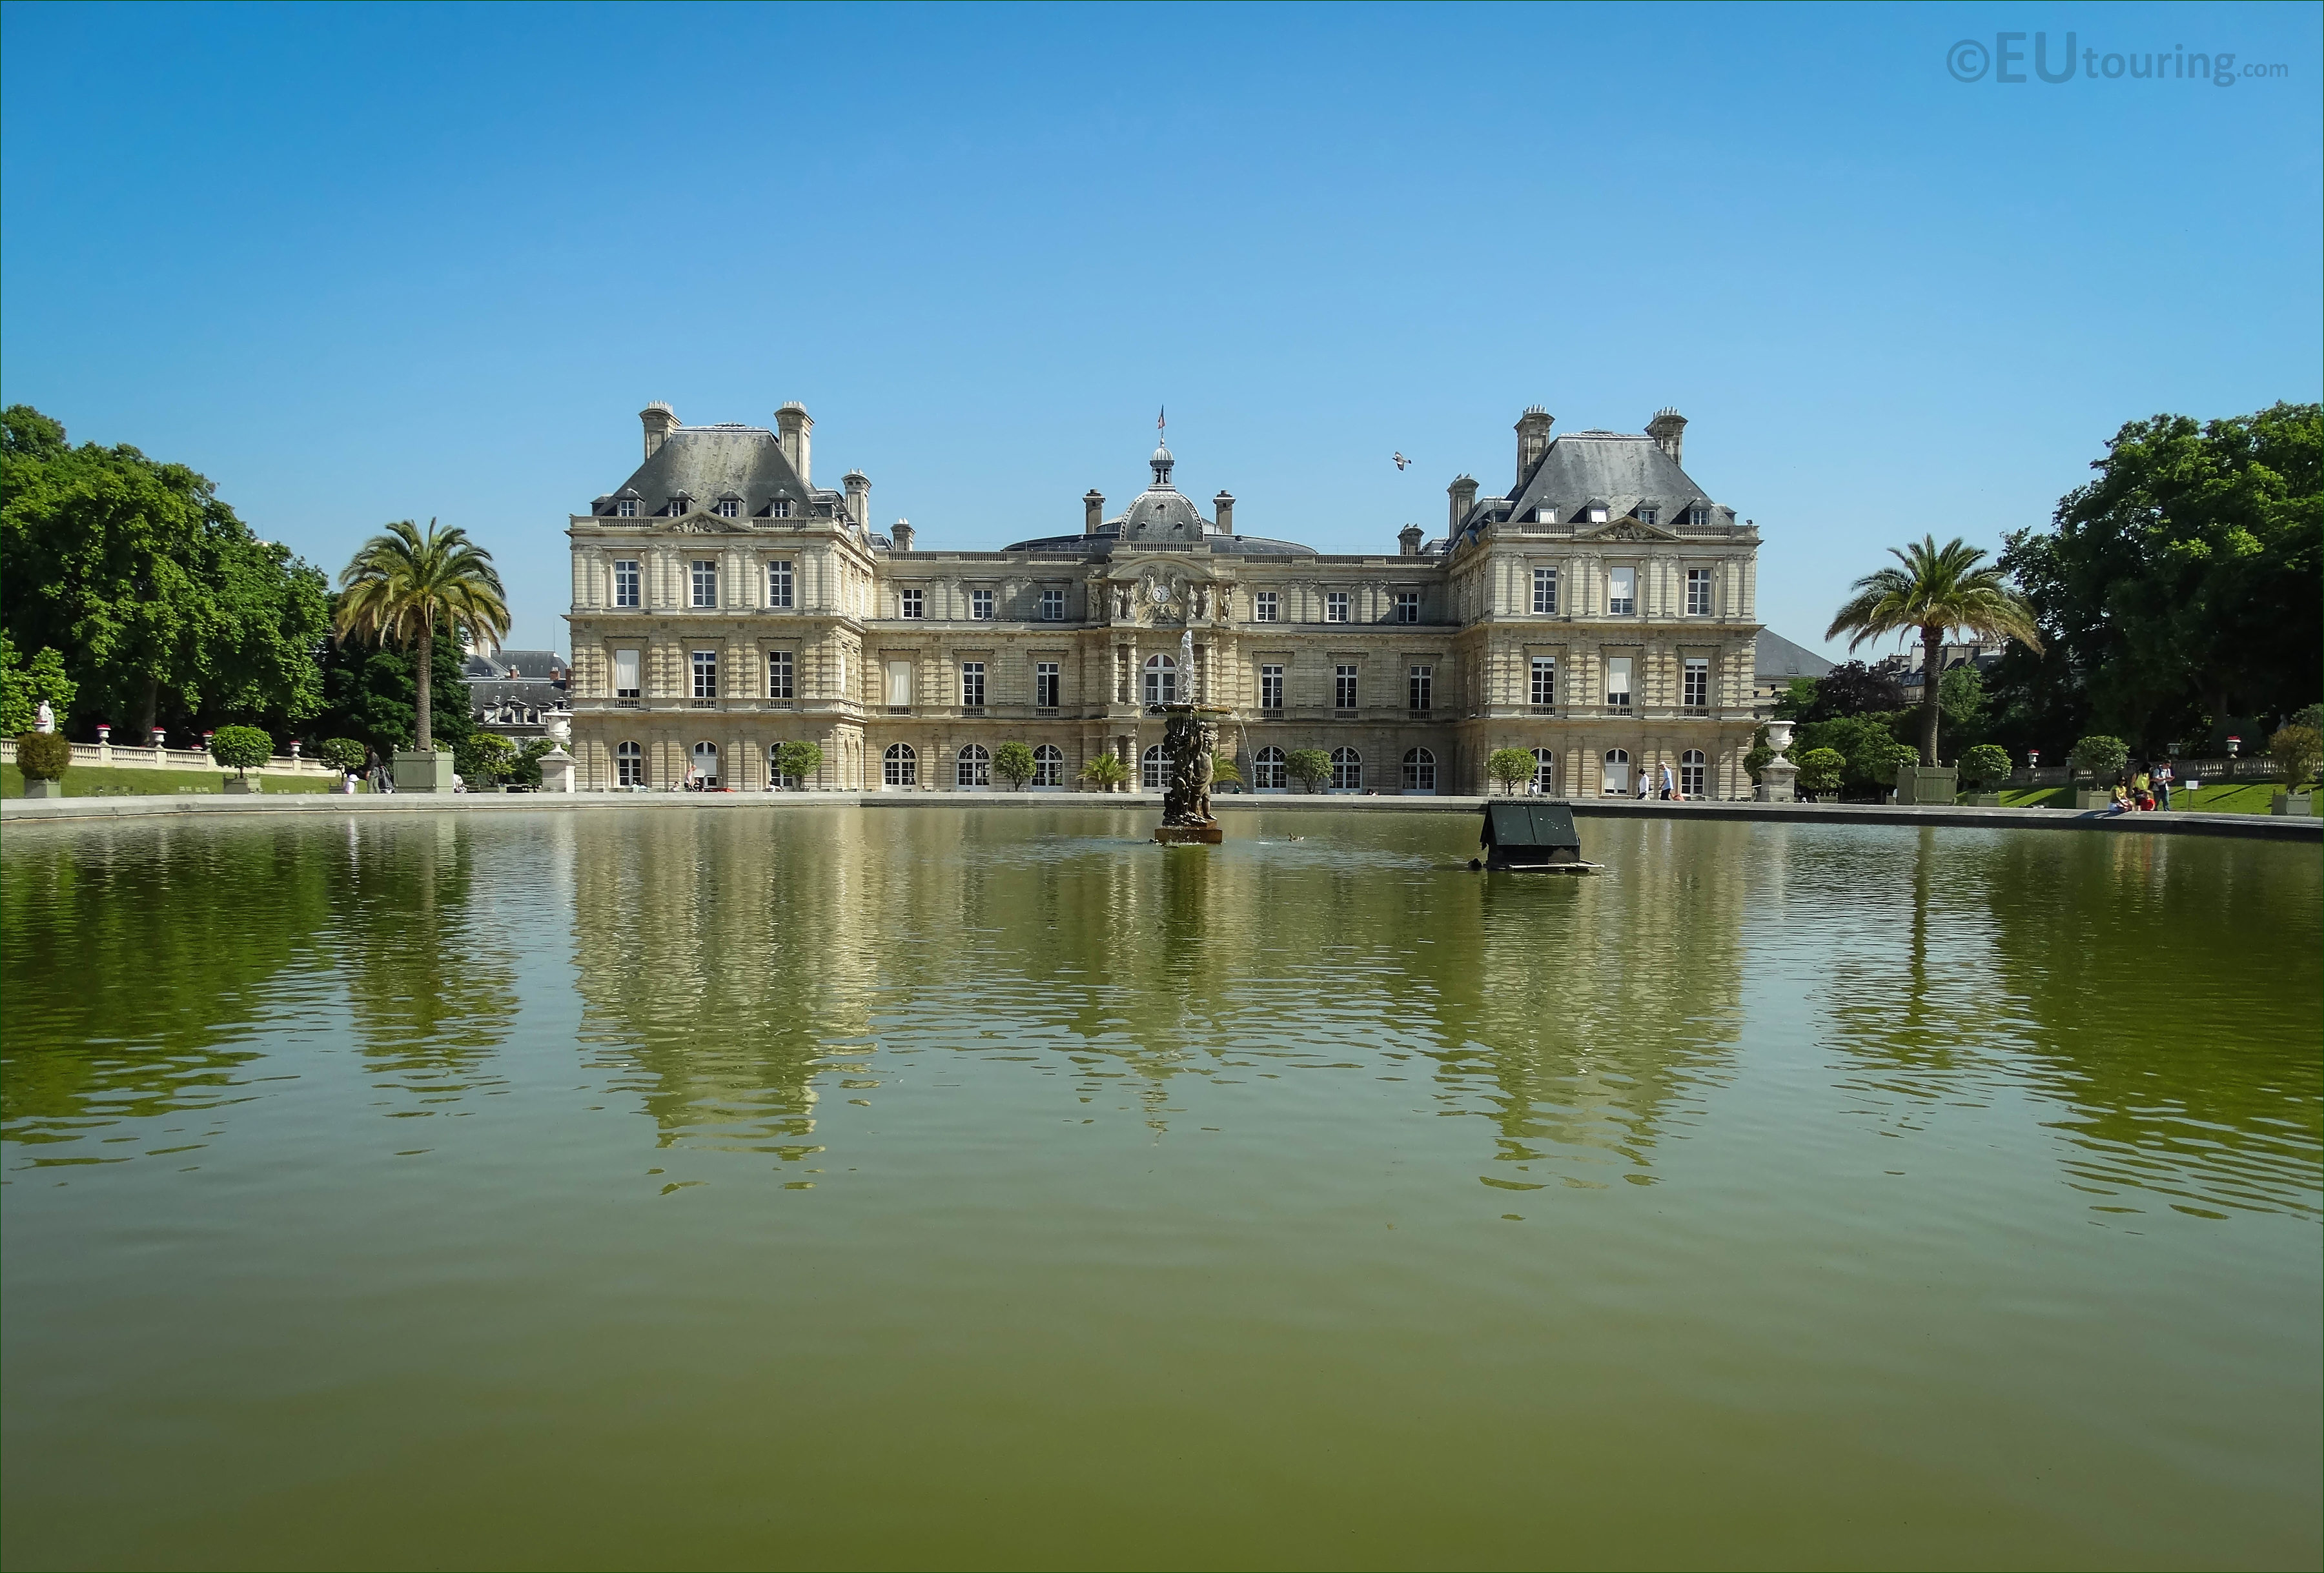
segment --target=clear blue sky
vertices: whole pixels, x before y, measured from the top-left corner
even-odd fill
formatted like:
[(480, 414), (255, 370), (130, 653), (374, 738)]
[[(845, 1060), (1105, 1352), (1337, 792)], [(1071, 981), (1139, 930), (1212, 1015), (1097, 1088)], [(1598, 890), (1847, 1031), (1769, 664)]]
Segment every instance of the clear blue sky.
[[(1715, 497), (1760, 522), (1762, 619), (1812, 644), (1847, 581), (1923, 531), (1983, 542), (2042, 520), (2123, 421), (2165, 410), (2211, 418), (2320, 393), (2319, 6), (1521, 7), (0, 6), (0, 395), (61, 418), (75, 440), (124, 441), (203, 470), (256, 528), (333, 571), (384, 520), (437, 515), (480, 537), (510, 580), (520, 645), (566, 647), (564, 517), (619, 483), (640, 456), (639, 409), (660, 398), (689, 422), (757, 421), (793, 398), (815, 415), (817, 480), (864, 469), (877, 521), (910, 517), (927, 546), (984, 547), (1080, 525), (1082, 492), (1133, 492), (1164, 402), (1185, 490), (1237, 493), (1239, 527), (1337, 550), (1388, 550), (1407, 520), (1439, 530), (1456, 472), (1506, 488), (1522, 408), (1543, 402), (1564, 428), (1637, 429), (1665, 403), (1688, 415), (1687, 466)], [(2030, 34), (2047, 32), (2053, 73), (2068, 31), (2098, 57), (2185, 48), (2289, 68), (2274, 78), (2041, 81)], [(2024, 83), (1954, 80), (1950, 49), (2023, 32)]]

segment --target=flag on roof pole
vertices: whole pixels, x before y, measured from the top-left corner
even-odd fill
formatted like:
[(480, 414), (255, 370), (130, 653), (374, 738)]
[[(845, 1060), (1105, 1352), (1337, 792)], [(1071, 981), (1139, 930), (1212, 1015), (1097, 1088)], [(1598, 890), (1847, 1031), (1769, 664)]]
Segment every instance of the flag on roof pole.
[(1157, 437), (1167, 437), (1167, 406), (1157, 408)]

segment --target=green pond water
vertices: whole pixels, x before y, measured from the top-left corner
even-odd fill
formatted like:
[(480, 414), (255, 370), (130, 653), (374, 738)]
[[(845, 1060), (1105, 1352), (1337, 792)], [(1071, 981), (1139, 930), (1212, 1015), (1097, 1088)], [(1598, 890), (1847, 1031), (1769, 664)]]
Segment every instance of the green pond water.
[(1583, 821), (1597, 879), (1471, 874), (1471, 815), (1236, 814), (1221, 849), (1155, 848), (1146, 813), (782, 808), (10, 826), (0, 848), (0, 1559), (9, 1567), (1423, 1566), (2318, 1566), (2324, 1455), (2320, 857), (2305, 846), (2120, 834)]

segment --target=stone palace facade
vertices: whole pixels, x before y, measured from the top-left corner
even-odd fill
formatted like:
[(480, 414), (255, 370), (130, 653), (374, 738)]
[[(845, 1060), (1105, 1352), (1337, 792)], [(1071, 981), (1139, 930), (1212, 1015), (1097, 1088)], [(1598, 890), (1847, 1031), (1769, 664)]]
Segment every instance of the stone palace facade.
[[(1227, 492), (1204, 507), (1175, 486), (1173, 455), (1157, 448), (1147, 487), (1116, 513), (1092, 490), (1079, 532), (1029, 538), (998, 551), (922, 549), (908, 524), (871, 529), (868, 479), (851, 470), (838, 492), (812, 483), (810, 418), (787, 403), (771, 430), (743, 425), (685, 426), (659, 403), (643, 410), (644, 461), (622, 485), (570, 519), (572, 750), (580, 790), (667, 789), (694, 779), (731, 788), (972, 791), (996, 786), (991, 754), (1006, 740), (1033, 747), (1037, 788), (1077, 789), (1081, 769), (1101, 751), (1120, 757), (1132, 782), (1158, 788), (1163, 722), (1147, 704), (1189, 698), (1233, 708), (1221, 733), (1248, 790), (1297, 789), (1285, 761), (1303, 748), (1331, 757), (1330, 791), (1484, 793), (1488, 754), (1507, 746), (1533, 753), (1540, 786), (1559, 796), (1628, 791), (1666, 764), (1688, 796), (1744, 797), (1754, 715), (1756, 528), (1706, 494), (1681, 467), (1683, 418), (1665, 409), (1639, 435), (1591, 430), (1557, 436), (1538, 407), (1518, 419), (1514, 484), (1496, 497), (1465, 475), (1452, 483), (1445, 536), (1404, 528), (1393, 553), (1336, 555), (1240, 531)], [(770, 750), (790, 739), (818, 742), (824, 766), (804, 784), (775, 780)]]

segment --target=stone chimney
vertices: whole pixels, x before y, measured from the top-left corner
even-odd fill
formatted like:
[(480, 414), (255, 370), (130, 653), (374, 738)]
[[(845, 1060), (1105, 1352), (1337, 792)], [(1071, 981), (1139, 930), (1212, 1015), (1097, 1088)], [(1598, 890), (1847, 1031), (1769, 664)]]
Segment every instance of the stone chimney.
[(1517, 437), (1517, 486), (1521, 486), (1549, 446), (1554, 419), (1543, 407), (1536, 405), (1527, 409), (1516, 424), (1515, 430)]
[(1660, 449), (1674, 463), (1681, 463), (1683, 432), (1688, 421), (1674, 409), (1666, 407), (1657, 412), (1646, 426), (1646, 432)]
[(1098, 533), (1102, 523), (1105, 499), (1100, 492), (1093, 487), (1083, 498), (1085, 512), (1084, 535), (1094, 535)]
[(842, 478), (845, 491), (847, 510), (850, 520), (859, 528), (868, 528), (868, 500), (872, 483), (861, 471), (852, 470)]
[(775, 412), (781, 449), (804, 484), (811, 487), (811, 429), (814, 423), (802, 404), (790, 400)]
[(906, 519), (899, 519), (891, 528), (890, 535), (894, 551), (909, 552), (914, 549), (915, 530)]
[(1408, 524), (1398, 534), (1400, 547), (1400, 556), (1409, 557), (1419, 557), (1424, 537), (1423, 529), (1416, 524)]
[(664, 443), (671, 430), (680, 425), (671, 407), (661, 401), (650, 402), (641, 412), (640, 416), (643, 428), (643, 455), (650, 460)]
[(1213, 498), (1216, 523), (1220, 533), (1232, 535), (1233, 531), (1233, 513), (1235, 500), (1231, 494), (1222, 489)]
[(1462, 474), (1448, 488), (1450, 516), (1449, 533), (1456, 536), (1477, 501), (1479, 483), (1471, 477)]

